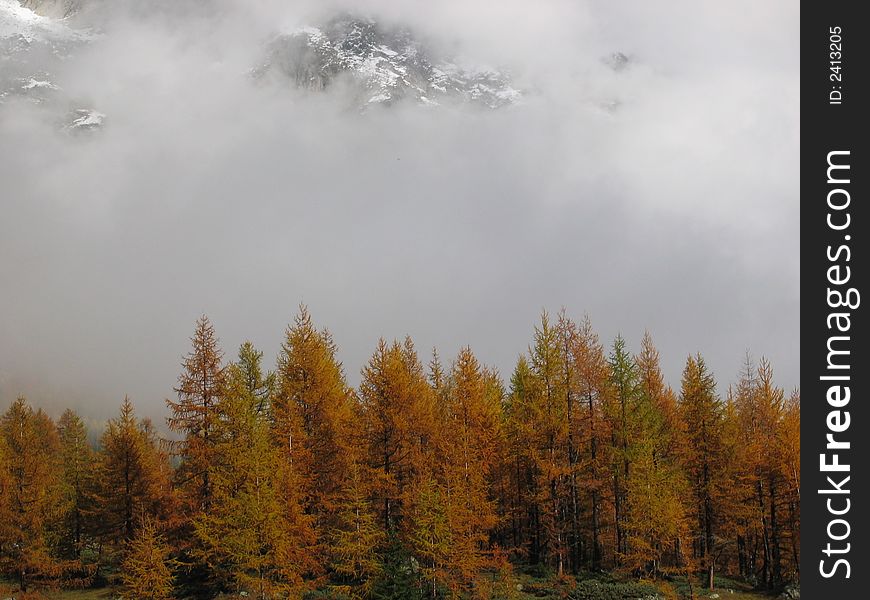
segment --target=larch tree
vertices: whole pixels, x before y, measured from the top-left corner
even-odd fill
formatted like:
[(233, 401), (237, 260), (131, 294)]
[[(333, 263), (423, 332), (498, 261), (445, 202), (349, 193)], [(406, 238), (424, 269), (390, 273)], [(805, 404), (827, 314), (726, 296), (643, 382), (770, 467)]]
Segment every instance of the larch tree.
[(143, 518), (166, 520), (171, 516), (173, 505), (168, 454), (161, 447), (151, 422), (137, 419), (133, 405), (129, 398), (124, 399), (118, 417), (109, 421), (101, 440), (97, 475), (100, 487), (98, 492), (100, 533), (110, 547), (117, 546), (118, 540), (132, 540)]
[(768, 533), (760, 518), (765, 512), (759, 507), (758, 480), (759, 465), (762, 459), (760, 453), (768, 451), (758, 440), (760, 423), (758, 411), (757, 382), (757, 367), (747, 352), (737, 385), (729, 387), (725, 424), (727, 432), (734, 436), (736, 443), (732, 451), (734, 463), (733, 495), (741, 505), (740, 510), (731, 512), (729, 516), (733, 522), (739, 575), (746, 577), (754, 576), (759, 564), (766, 570), (769, 565), (768, 545), (763, 542)]
[(443, 400), (446, 389), (446, 380), (447, 376), (443, 366), (437, 349), (433, 349), (432, 358), (430, 359), (429, 366), (428, 379), (431, 387), (436, 396), (439, 400)]
[(40, 410), (35, 412), (23, 398), (18, 398), (0, 419), (0, 432), (4, 441), (4, 472), (0, 479), (4, 484), (4, 493), (0, 501), (0, 512), (6, 519), (0, 526), (0, 568), (15, 579), (23, 592), (32, 584), (57, 582), (63, 575), (63, 566), (56, 561), (52, 554), (50, 533), (59, 526), (63, 513), (63, 498), (61, 493), (62, 467), (60, 461), (60, 440), (54, 423)]
[[(756, 368), (748, 356), (736, 390), (731, 396), (734, 407), (739, 447), (735, 452), (741, 467), (742, 493), (745, 503), (739, 517), (743, 531), (737, 536), (739, 568), (743, 573), (755, 575), (771, 589), (781, 586), (783, 581), (783, 544), (786, 507), (790, 502), (785, 498), (791, 495), (790, 477), (786, 478), (784, 447), (784, 421), (786, 408), (784, 392), (773, 384), (773, 373), (769, 363), (763, 358)], [(756, 549), (760, 545), (760, 567), (756, 563)], [(745, 506), (756, 507), (754, 511), (745, 511)]]
[(424, 595), (433, 599), (438, 598), (442, 589), (448, 589), (452, 582), (451, 571), (451, 559), (454, 546), (446, 491), (433, 479), (417, 482), (413, 509), (409, 517), (409, 544), (413, 553), (420, 560)]
[(589, 539), (588, 552), (583, 553), (588, 557), (587, 564), (594, 570), (600, 570), (603, 564), (604, 554), (602, 539), (602, 520), (607, 488), (608, 466), (607, 442), (610, 438), (608, 423), (603, 414), (612, 393), (610, 383), (610, 367), (598, 336), (587, 317), (580, 323), (572, 350), (579, 396), (582, 404), (582, 415), (579, 426), (582, 451), (580, 466), (586, 494), (584, 505), (588, 510), (587, 530)]
[(440, 453), (445, 464), (445, 499), (451, 539), (449, 561), (452, 583), (468, 590), (487, 563), (489, 533), (497, 526), (496, 506), (489, 492), (498, 461), (497, 451), (501, 434), (501, 390), (493, 387), (492, 378), (480, 365), (470, 348), (465, 347), (458, 354), (450, 374), (448, 386), (446, 420), (442, 425), (444, 433), (444, 449)]
[(659, 456), (674, 464), (678, 464), (685, 452), (686, 438), (686, 424), (681, 417), (677, 396), (671, 387), (665, 383), (660, 364), (660, 354), (654, 345), (650, 332), (645, 332), (641, 344), (641, 351), (636, 357), (640, 387), (640, 391), (651, 404), (657, 420), (658, 430), (652, 434), (656, 437), (656, 451)]
[(436, 437), (433, 398), (433, 394), (411, 342), (408, 338), (404, 344), (394, 343), (390, 345), (381, 339), (368, 364), (363, 370), (359, 393), (364, 449), (372, 484), (372, 494), (378, 505), (379, 515), (385, 531), (398, 532), (407, 495), (413, 493), (415, 481), (430, 474), (432, 467), (431, 455), (432, 443)]
[(537, 439), (533, 443), (534, 458), (542, 475), (537, 492), (545, 537), (542, 545), (549, 560), (560, 576), (564, 573), (567, 557), (567, 531), (563, 508), (564, 490), (569, 470), (566, 449), (568, 435), (566, 393), (563, 370), (564, 361), (559, 341), (559, 331), (550, 321), (549, 316), (545, 310), (541, 316), (540, 325), (535, 328), (533, 345), (529, 349), (529, 362), (532, 372), (539, 382), (535, 389), (539, 397), (533, 399), (535, 416), (534, 429), (538, 431)]
[(784, 391), (773, 384), (773, 372), (769, 362), (762, 357), (758, 369), (757, 389), (759, 414), (763, 428), (760, 436), (769, 449), (758, 473), (760, 482), (767, 482), (759, 486), (760, 505), (766, 508), (763, 521), (767, 519), (770, 532), (769, 547), (770, 563), (767, 572), (767, 584), (770, 589), (777, 589), (783, 585), (783, 527), (785, 521), (783, 517), (783, 501), (785, 484), (783, 478), (783, 454), (782, 439), (783, 415), (785, 408)]
[(337, 348), (328, 331), (316, 329), (307, 308), (302, 305), (293, 325), (287, 329), (284, 343), (278, 359), (277, 386), (273, 404), (273, 416), (276, 430), (287, 457), (303, 486), (305, 512), (312, 516), (314, 526), (320, 537), (334, 525), (336, 509), (346, 483), (354, 453), (352, 431), (354, 415), (353, 395), (345, 380), (341, 364), (336, 357)]
[(723, 444), (724, 406), (717, 394), (714, 377), (708, 370), (702, 356), (688, 357), (682, 378), (680, 400), (680, 407), (687, 433), (687, 452), (685, 458), (685, 466), (693, 492), (695, 504), (694, 511), (695, 519), (693, 548), (701, 567), (707, 573), (707, 586), (712, 589), (718, 548), (716, 544), (717, 536), (717, 504), (722, 500), (723, 472)]
[(209, 511), (198, 514), (194, 519), (194, 533), (198, 541), (191, 553), (210, 567), (212, 581), (220, 588), (232, 588), (264, 599), (299, 589), (304, 570), (312, 567), (303, 549), (309, 540), (307, 522), (288, 521), (288, 506), (282, 493), (281, 456), (278, 447), (272, 443), (268, 401), (275, 385), (273, 375), (263, 372), (261, 365), (262, 353), (246, 342), (240, 348), (237, 362), (232, 363), (225, 369), (223, 390), (218, 407), (221, 417), (213, 429), (215, 463), (211, 469), (211, 502)]
[[(756, 460), (750, 455), (754, 448), (745, 444), (745, 437), (737, 405), (730, 390), (723, 404), (721, 435), (721, 444), (717, 453), (717, 465), (714, 490), (716, 526), (715, 531), (716, 550), (714, 560), (720, 570), (727, 570), (734, 557), (740, 563), (741, 554), (746, 555), (746, 548), (741, 548), (741, 535), (750, 535), (753, 544), (762, 538), (757, 530), (759, 511), (754, 479), (750, 465)], [(757, 548), (752, 548), (750, 561), (755, 562), (758, 557)]]
[(559, 314), (556, 329), (559, 349), (561, 388), (564, 395), (564, 413), (565, 417), (567, 497), (563, 503), (568, 522), (566, 535), (567, 559), (571, 572), (575, 574), (579, 571), (582, 562), (581, 555), (582, 550), (580, 481), (582, 476), (580, 469), (582, 444), (580, 434), (582, 427), (582, 399), (579, 392), (579, 375), (574, 355), (580, 333), (576, 323), (568, 317), (564, 307)]
[(785, 401), (781, 427), (781, 437), (779, 441), (780, 461), (780, 476), (783, 483), (783, 501), (786, 524), (783, 543), (788, 548), (789, 562), (789, 571), (786, 578), (792, 580), (799, 580), (800, 576), (800, 395), (796, 389)]
[(650, 407), (644, 402), (640, 392), (637, 367), (626, 346), (625, 340), (619, 334), (614, 341), (608, 362), (610, 367), (611, 401), (606, 407), (606, 417), (609, 421), (611, 434), (609, 454), (611, 458), (610, 468), (612, 473), (615, 534), (615, 556), (619, 565), (628, 552), (626, 524), (626, 508), (632, 463), (638, 446), (641, 445), (644, 432), (639, 429), (650, 416)]
[(674, 437), (680, 435), (674, 393), (665, 385), (659, 362), (659, 356), (650, 336), (647, 332), (643, 339), (640, 354), (634, 358), (637, 380), (637, 403), (631, 414), (632, 429), (631, 444), (631, 477), (626, 480), (626, 494), (625, 515), (626, 541), (622, 564), (628, 570), (654, 576), (681, 571), (681, 546), (688, 533), (688, 523), (684, 500), (690, 490), (681, 467), (681, 455)]
[(62, 415), (58, 422), (63, 470), (65, 517), (64, 531), (61, 540), (64, 554), (69, 558), (80, 558), (88, 536), (93, 532), (94, 498), (96, 483), (95, 477), (96, 461), (96, 454), (88, 441), (87, 430), (82, 420), (74, 411), (67, 409)]
[(328, 533), (328, 540), (330, 552), (330, 566), (338, 581), (337, 589), (355, 599), (368, 598), (376, 581), (382, 576), (382, 565), (380, 556), (386, 537), (369, 499), (368, 487), (364, 479), (362, 466), (355, 463), (351, 465), (348, 483), (338, 501), (335, 524)]
[(543, 560), (543, 536), (540, 507), (537, 494), (542, 476), (537, 459), (536, 446), (530, 442), (538, 435), (536, 427), (538, 408), (536, 400), (540, 396), (537, 390), (539, 382), (532, 371), (526, 356), (520, 355), (510, 380), (510, 388), (505, 403), (505, 429), (507, 438), (506, 469), (509, 475), (508, 507), (504, 510), (510, 518), (511, 546), (515, 554), (525, 556), (531, 563), (536, 564)]
[(193, 516), (201, 511), (208, 511), (211, 501), (211, 469), (215, 463), (214, 454), (217, 441), (213, 433), (219, 419), (218, 411), (223, 379), (222, 354), (213, 326), (206, 316), (202, 316), (197, 321), (191, 341), (192, 349), (182, 362), (183, 369), (176, 388), (177, 400), (165, 400), (171, 414), (166, 421), (170, 430), (183, 436), (175, 445), (174, 452), (183, 459), (177, 474), (179, 485), (184, 494), (188, 512)]
[(154, 521), (146, 517), (142, 517), (137, 527), (135, 536), (128, 541), (121, 567), (121, 579), (122, 597), (126, 600), (173, 600), (173, 571), (177, 564), (171, 557), (171, 550)]
[(0, 419), (0, 577), (26, 592), (89, 584), (98, 566), (121, 570), (121, 592), (125, 597), (163, 599), (232, 593), (265, 600), (317, 596), (362, 600), (485, 599), (519, 597), (514, 567), (521, 564), (553, 575), (568, 594), (580, 569), (613, 569), (638, 578), (687, 577), (693, 597), (701, 576), (711, 588), (717, 572), (740, 576), (773, 590), (800, 577), (800, 397), (776, 387), (769, 363), (749, 361), (723, 401), (701, 355), (688, 357), (677, 394), (665, 382), (658, 352), (647, 332), (635, 357), (618, 336), (608, 354), (587, 318), (575, 324), (563, 309), (554, 320), (543, 311), (527, 351), (519, 356), (508, 387), (465, 346), (446, 367), (435, 352), (425, 368), (410, 340), (379, 343), (364, 369), (358, 391), (348, 385), (330, 333), (316, 327), (304, 305), (285, 334), (274, 374), (263, 366), (263, 354), (247, 341), (226, 367), (212, 326), (204, 316), (197, 323), (167, 420), (177, 442), (163, 442), (148, 419), (138, 419), (128, 398), (106, 428), (95, 452), (80, 417), (68, 410), (57, 423), (19, 398)]

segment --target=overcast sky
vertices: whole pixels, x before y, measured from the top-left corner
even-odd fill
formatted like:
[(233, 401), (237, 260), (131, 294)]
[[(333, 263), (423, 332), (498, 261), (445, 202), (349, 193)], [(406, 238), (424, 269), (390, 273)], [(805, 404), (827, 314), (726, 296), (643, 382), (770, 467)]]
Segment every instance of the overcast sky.
[[(482, 361), (509, 376), (518, 355), (527, 348), (541, 310), (565, 308), (577, 320), (587, 313), (606, 344), (620, 331), (635, 351), (646, 328), (661, 351), (666, 378), (676, 388), (687, 354), (702, 352), (724, 391), (737, 375), (746, 351), (771, 359), (777, 382), (788, 390), (799, 384), (799, 66), (797, 1), (716, 1), (622, 2), (566, 0), (352, 2), (379, 19), (409, 24), (430, 40), (483, 63), (509, 69), (525, 96), (521, 105), (499, 110), (402, 106), (359, 113), (339, 93), (300, 93), (283, 86), (254, 86), (248, 74), (269, 35), (319, 18), (325, 3), (236, 0), (155, 3), (157, 14), (130, 0), (85, 17), (99, 20), (104, 34), (51, 72), (58, 86), (108, 115), (104, 130), (83, 137), (62, 133), (44, 108), (25, 101), (0, 104), (0, 409), (22, 394), (54, 413), (68, 405), (95, 419), (112, 414), (127, 393), (144, 415), (161, 416), (198, 315), (208, 313), (229, 357), (248, 338), (272, 361), (300, 301), (308, 304), (316, 322), (332, 330), (350, 382), (355, 384), (378, 339), (411, 336), (424, 358), (435, 345), (447, 359), (468, 343)], [(617, 50), (633, 58), (630, 69), (615, 74), (600, 59)]]

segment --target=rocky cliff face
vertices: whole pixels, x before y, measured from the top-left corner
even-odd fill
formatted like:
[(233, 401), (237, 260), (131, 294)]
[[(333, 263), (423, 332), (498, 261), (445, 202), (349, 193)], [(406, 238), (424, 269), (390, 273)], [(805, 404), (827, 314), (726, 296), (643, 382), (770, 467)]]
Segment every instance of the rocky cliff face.
[(64, 20), (39, 14), (24, 4), (28, 4), (37, 9), (72, 9), (74, 3), (78, 7), (78, 0), (45, 0), (41, 3), (30, 0), (20, 3), (16, 0), (0, 0), (0, 74), (0, 105), (11, 99), (24, 98), (39, 104), (54, 105), (64, 112), (87, 108), (80, 106), (67, 106), (73, 101), (65, 97), (63, 91), (53, 80), (52, 71), (75, 52), (76, 48), (89, 41), (91, 33), (70, 28)]
[(406, 100), (425, 105), (466, 102), (496, 109), (511, 104), (521, 99), (521, 92), (512, 86), (508, 75), (496, 69), (468, 65), (454, 58), (437, 55), (406, 28), (383, 26), (372, 20), (343, 14), (320, 26), (305, 27), (293, 32), (276, 36), (268, 45), (266, 59), (253, 71), (256, 79), (288, 82), (299, 87), (316, 91), (328, 89), (341, 79), (349, 84), (361, 106), (393, 103)]
[(63, 18), (71, 16), (81, 8), (83, 0), (20, 0), (21, 6), (31, 10), (37, 15), (58, 18)]
[[(517, 103), (523, 97), (505, 70), (481, 66), (460, 58), (439, 52), (406, 27), (382, 24), (373, 19), (343, 13), (322, 23), (275, 35), (265, 43), (262, 60), (251, 68), (254, 80), (260, 84), (287, 85), (319, 93), (328, 93), (337, 88), (350, 93), (352, 105), (364, 110), (373, 106), (389, 106), (400, 102), (430, 106), (466, 104), (492, 110)], [(12, 101), (31, 101), (54, 113), (65, 130), (98, 129), (104, 124), (104, 116), (86, 100), (69, 97), (53, 75), (75, 60), (82, 46), (95, 42), (101, 36), (83, 27), (96, 16), (109, 5), (93, 0), (0, 0), (0, 106)]]

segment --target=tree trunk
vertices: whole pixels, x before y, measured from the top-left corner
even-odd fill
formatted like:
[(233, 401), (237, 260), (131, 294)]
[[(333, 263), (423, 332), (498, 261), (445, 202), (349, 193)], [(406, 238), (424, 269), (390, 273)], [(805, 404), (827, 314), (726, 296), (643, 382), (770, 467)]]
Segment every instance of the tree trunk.
[(769, 486), (770, 508), (771, 534), (772, 570), (771, 580), (772, 588), (778, 587), (782, 582), (782, 572), (780, 543), (779, 526), (777, 517), (776, 502), (776, 484), (772, 477)]
[(760, 478), (757, 482), (757, 494), (759, 505), (759, 509), (761, 517), (763, 548), (763, 562), (761, 572), (761, 578), (767, 588), (772, 587), (771, 571), (770, 567), (771, 563), (771, 553), (767, 519), (764, 503), (764, 492), (763, 483)]
[(592, 566), (593, 570), (600, 570), (601, 566), (601, 549), (599, 535), (599, 501), (597, 489), (597, 441), (595, 435), (595, 428), (593, 398), (592, 394), (588, 394), (587, 398), (590, 421), (590, 448), (592, 475), (592, 529), (593, 537), (592, 560)]

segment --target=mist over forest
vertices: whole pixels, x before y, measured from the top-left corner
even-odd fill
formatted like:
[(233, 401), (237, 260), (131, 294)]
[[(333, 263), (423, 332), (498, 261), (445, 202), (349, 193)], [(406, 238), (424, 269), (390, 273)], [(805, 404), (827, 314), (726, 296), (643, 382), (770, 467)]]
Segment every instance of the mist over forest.
[[(228, 349), (250, 338), (273, 364), (284, 329), (301, 301), (333, 332), (349, 382), (354, 385), (378, 338), (413, 338), (419, 348), (451, 355), (466, 344), (507, 378), (542, 308), (588, 315), (606, 342), (621, 333), (634, 353), (648, 329), (662, 352), (665, 380), (677, 386), (686, 356), (701, 351), (721, 381), (735, 380), (747, 349), (774, 362), (779, 385), (789, 390), (798, 385), (798, 8), (791, 2), (570, 2), (442, 2), (116, 1), (2, 1), (0, 8), (0, 329), (0, 406), (22, 394), (57, 417), (66, 406), (102, 423), (128, 394), (142, 413), (161, 423), (195, 318), (208, 313)], [(296, 84), (271, 54), (276, 39), (349, 13), (384, 30), (408, 31), (436, 65), (457, 65), (451, 75), (479, 85), (441, 96), (429, 107), (412, 93), (370, 106), (355, 73), (341, 72), (323, 90)], [(512, 101), (496, 108), (474, 100), (481, 84)]]
[(605, 347), (589, 321), (542, 312), (527, 353), (521, 355), (507, 383), (464, 346), (449, 363), (436, 353), (425, 363), (411, 339), (378, 342), (356, 390), (347, 384), (330, 332), (318, 328), (304, 304), (287, 330), (274, 371), (263, 364), (263, 353), (246, 341), (230, 359), (206, 316), (197, 319), (172, 399), (166, 399), (166, 424), (174, 435), (167, 440), (127, 397), (93, 444), (93, 430), (69, 408), (56, 421), (20, 397), (0, 417), (0, 593), (16, 592), (31, 600), (61, 589), (72, 600), (78, 592), (131, 599), (222, 598), (368, 600), (528, 600), (541, 597), (575, 600), (692, 600), (736, 593), (739, 600), (800, 597), (800, 396), (775, 386), (771, 362), (746, 358), (739, 378), (723, 399), (702, 354), (687, 357), (678, 390), (665, 384), (658, 350), (648, 333), (634, 356), (620, 337)]

